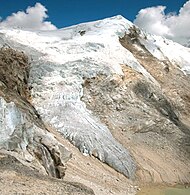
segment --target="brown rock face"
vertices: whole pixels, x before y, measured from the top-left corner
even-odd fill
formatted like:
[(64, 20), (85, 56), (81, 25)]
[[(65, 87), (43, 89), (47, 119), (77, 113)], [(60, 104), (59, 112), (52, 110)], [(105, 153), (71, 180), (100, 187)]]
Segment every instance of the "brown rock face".
[(0, 50), (0, 71), (1, 69), (0, 77), (0, 81), (5, 84), (8, 89), (16, 93), (22, 97), (25, 98), (27, 98), (29, 92), (28, 88), (29, 68), (30, 70), (28, 58), (23, 52), (19, 52), (10, 48), (4, 47), (3, 46)]
[(87, 107), (92, 110), (95, 114), (101, 118), (102, 122), (106, 124), (120, 143), (128, 148), (133, 155), (138, 165), (137, 178), (141, 183), (166, 183), (170, 184), (181, 183), (190, 183), (190, 145), (189, 147), (190, 140), (189, 101), (190, 93), (189, 76), (184, 75), (178, 68), (176, 64), (172, 64), (169, 60), (161, 61), (154, 57), (140, 42), (140, 39), (133, 33), (120, 38), (120, 43), (133, 54), (138, 61), (157, 82), (155, 83), (148, 80), (141, 74), (132, 69), (127, 65), (122, 65), (124, 76), (113, 75), (112, 77), (103, 75), (90, 79), (84, 79), (84, 95), (82, 100), (86, 103)]

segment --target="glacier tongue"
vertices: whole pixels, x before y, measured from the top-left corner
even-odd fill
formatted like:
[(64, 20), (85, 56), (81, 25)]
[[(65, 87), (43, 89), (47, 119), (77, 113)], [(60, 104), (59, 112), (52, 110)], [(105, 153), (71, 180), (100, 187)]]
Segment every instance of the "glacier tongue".
[[(81, 100), (83, 94), (83, 90), (82, 86), (83, 82), (83, 77), (91, 78), (99, 73), (99, 69), (96, 64), (90, 66), (90, 62), (80, 61), (75, 61), (77, 62), (67, 63), (62, 65), (58, 64), (54, 64), (51, 62), (41, 62), (43, 65), (36, 64), (31, 72), (31, 82), (33, 86), (33, 102), (38, 112), (42, 117), (45, 122), (50, 124), (60, 132), (85, 155), (92, 155), (111, 166), (116, 170), (131, 178), (134, 176), (135, 169), (135, 165), (128, 151), (114, 139), (108, 128), (88, 110), (85, 105)], [(106, 70), (100, 70), (105, 74), (111, 74), (111, 70), (103, 68)], [(39, 79), (37, 76), (39, 72)], [(47, 71), (51, 68), (51, 71)], [(76, 66), (81, 66), (80, 68)]]
[[(81, 85), (77, 85), (72, 77), (70, 81), (66, 81), (63, 79), (60, 81), (58, 76), (59, 83), (54, 83), (53, 89), (46, 86), (43, 86), (44, 91), (41, 93), (42, 99), (40, 102), (34, 102), (38, 111), (44, 120), (48, 122), (60, 132), (72, 143), (85, 155), (92, 155), (111, 166), (116, 170), (122, 173), (131, 178), (134, 174), (135, 170), (135, 165), (128, 151), (120, 144), (114, 139), (110, 132), (108, 128), (92, 115), (85, 105), (80, 99), (82, 96), (82, 89)], [(35, 99), (38, 101), (39, 98)]]

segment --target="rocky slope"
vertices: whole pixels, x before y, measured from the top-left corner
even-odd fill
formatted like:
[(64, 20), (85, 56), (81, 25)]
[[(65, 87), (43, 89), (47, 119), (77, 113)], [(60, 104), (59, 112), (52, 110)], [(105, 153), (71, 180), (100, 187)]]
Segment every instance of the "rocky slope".
[(41, 175), (38, 171), (31, 169), (27, 166), (24, 166), (18, 161), (13, 157), (5, 155), (1, 155), (0, 158), (0, 193), (5, 195), (20, 194), (25, 194), (29, 195), (36, 194), (40, 195), (44, 194), (48, 194), (48, 195), (52, 194), (63, 195), (63, 194), (68, 195), (94, 195), (93, 191), (81, 184), (72, 182), (64, 182), (61, 180), (56, 179)]
[[(91, 188), (98, 194), (135, 194), (134, 185), (154, 183), (169, 184), (182, 184), (190, 182), (190, 148), (189, 93), (190, 49), (160, 37), (144, 33), (127, 20), (120, 16), (115, 17), (49, 32), (31, 32), (14, 29), (2, 29), (0, 43), (2, 47), (0, 55), (0, 74), (1, 118), (0, 122), (2, 127), (0, 132), (2, 152), (15, 157), (27, 166), (40, 170), (45, 174), (60, 178), (66, 173), (65, 180), (70, 181), (79, 181)], [(65, 163), (71, 158), (67, 165), (67, 170), (65, 173)], [(12, 48), (23, 52), (19, 52), (11, 49)]]

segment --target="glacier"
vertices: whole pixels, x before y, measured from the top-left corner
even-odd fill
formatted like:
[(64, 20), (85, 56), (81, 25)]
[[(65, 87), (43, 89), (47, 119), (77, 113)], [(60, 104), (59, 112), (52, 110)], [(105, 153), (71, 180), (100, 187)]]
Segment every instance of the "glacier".
[[(32, 103), (44, 122), (57, 130), (74, 145), (85, 155), (91, 155), (106, 163), (119, 172), (130, 178), (134, 177), (136, 168), (136, 164), (133, 158), (127, 149), (122, 146), (111, 134), (109, 128), (86, 107), (85, 103), (81, 100), (83, 96), (83, 86), (85, 79), (93, 78), (99, 75), (104, 75), (112, 77), (115, 75), (124, 75), (121, 65), (127, 65), (144, 76), (149, 82), (159, 85), (155, 79), (151, 75), (137, 60), (130, 51), (125, 49), (119, 42), (119, 37), (123, 37), (128, 30), (133, 24), (121, 16), (114, 17), (94, 22), (85, 23), (62, 29), (50, 31), (27, 31), (19, 29), (0, 29), (3, 38), (0, 40), (2, 47), (5, 43), (17, 49), (22, 50), (31, 57), (30, 83), (32, 98)], [(160, 37), (147, 34), (147, 40), (141, 40), (149, 52), (159, 59), (169, 59), (172, 63), (180, 64), (180, 69), (189, 74), (190, 68), (188, 57), (190, 53), (190, 49), (184, 47), (171, 41), (167, 41)], [(177, 48), (173, 54), (173, 47)], [(183, 59), (179, 56), (183, 54)]]

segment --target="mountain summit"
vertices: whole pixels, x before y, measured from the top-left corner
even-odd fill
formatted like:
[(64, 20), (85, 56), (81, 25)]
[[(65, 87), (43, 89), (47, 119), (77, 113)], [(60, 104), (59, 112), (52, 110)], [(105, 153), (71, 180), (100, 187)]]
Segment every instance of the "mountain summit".
[[(190, 127), (189, 113), (190, 105), (190, 76), (190, 49), (164, 38), (146, 33), (121, 16), (117, 16), (98, 21), (81, 24), (53, 31), (27, 31), (19, 29), (0, 29), (1, 58), (0, 65), (0, 122), (1, 126), (0, 133), (0, 146), (3, 153), (13, 156), (28, 167), (32, 167), (54, 177), (61, 178), (66, 174), (65, 178), (70, 181), (80, 181), (94, 190), (96, 194), (106, 194), (109, 186), (113, 187), (112, 194), (122, 194), (127, 191), (132, 194), (136, 192), (129, 188), (130, 182), (149, 183), (181, 184), (190, 182), (190, 161), (189, 157)], [(115, 184), (114, 179), (121, 179), (120, 185)], [(65, 173), (65, 163), (69, 166)], [(128, 183), (124, 188), (123, 183)], [(89, 165), (89, 170), (85, 167)], [(108, 184), (104, 181), (108, 179)]]

